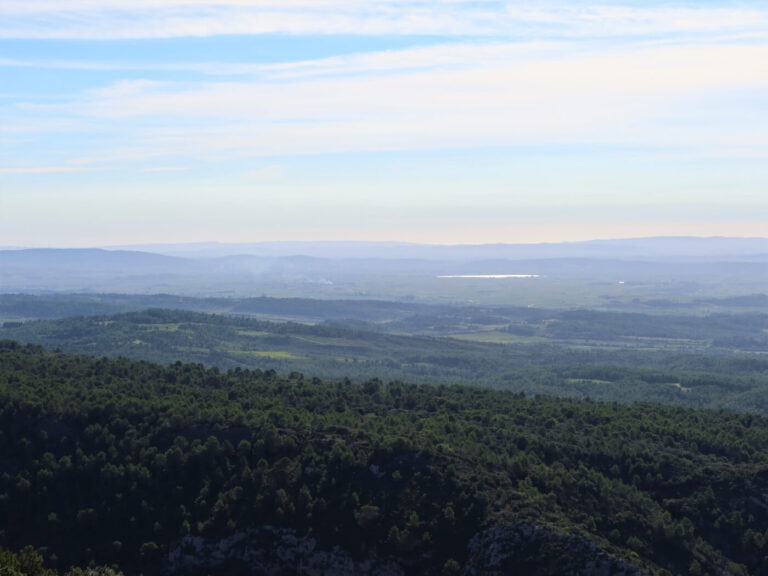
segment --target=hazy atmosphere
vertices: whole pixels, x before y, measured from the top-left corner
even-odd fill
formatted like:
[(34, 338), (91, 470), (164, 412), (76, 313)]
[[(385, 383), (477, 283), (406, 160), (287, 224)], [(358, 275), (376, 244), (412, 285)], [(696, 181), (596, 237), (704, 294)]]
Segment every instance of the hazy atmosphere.
[(437, 243), (530, 242), (666, 235), (765, 236), (768, 225), (768, 4), (764, 2), (503, 2), (499, 1), (199, 0), (5, 0), (0, 3), (0, 246), (103, 246), (149, 242), (308, 240), (390, 240)]
[(0, 576), (768, 576), (768, 1), (558, 0), (0, 0)]

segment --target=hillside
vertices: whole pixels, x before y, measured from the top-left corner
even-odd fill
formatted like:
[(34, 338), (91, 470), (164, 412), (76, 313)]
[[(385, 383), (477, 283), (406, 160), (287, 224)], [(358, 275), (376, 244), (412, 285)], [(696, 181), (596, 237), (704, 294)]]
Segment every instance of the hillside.
[[(715, 574), (762, 574), (768, 510), (764, 495), (768, 488), (768, 420), (759, 417), (639, 404), (634, 406), (536, 398), (474, 388), (421, 386), (372, 380), (362, 384), (326, 382), (296, 374), (238, 370), (224, 373), (195, 364), (159, 365), (58, 354), (5, 341), (0, 348), (0, 491), (1, 545), (13, 549), (34, 544), (59, 568), (90, 563), (117, 564), (128, 574), (155, 574), (170, 568), (174, 573), (249, 573), (247, 546), (283, 551), (257, 560), (274, 567), (287, 557), (313, 563), (348, 561), (362, 573), (389, 565), (391, 574), (477, 573), (489, 565), (491, 549), (503, 555), (502, 565), (541, 555), (537, 573), (562, 573), (563, 562), (638, 566), (650, 574), (682, 573), (692, 567)], [(212, 547), (226, 552), (207, 559), (203, 551)]]

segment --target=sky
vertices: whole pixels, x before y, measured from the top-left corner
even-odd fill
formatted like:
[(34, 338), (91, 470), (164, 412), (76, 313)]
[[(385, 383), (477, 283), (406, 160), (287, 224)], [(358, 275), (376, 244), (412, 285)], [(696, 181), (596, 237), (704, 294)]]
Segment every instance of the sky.
[(668, 235), (768, 237), (768, 1), (738, 2), (707, 0), (677, 3), (652, 1), (325, 0), (0, 0), (0, 246), (103, 246), (162, 242), (312, 240), (356, 240), (442, 243), (535, 242)]

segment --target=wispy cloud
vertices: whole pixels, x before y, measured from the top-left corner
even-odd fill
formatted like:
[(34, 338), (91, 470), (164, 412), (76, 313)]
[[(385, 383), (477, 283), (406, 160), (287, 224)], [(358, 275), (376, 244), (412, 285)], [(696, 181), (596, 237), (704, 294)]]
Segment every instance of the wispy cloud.
[[(764, 93), (768, 88), (768, 44), (713, 46), (626, 46), (608, 53), (580, 50), (577, 45), (525, 44), (469, 44), (431, 53), (430, 49), (405, 50), (274, 66), (272, 77), (243, 81), (180, 83), (127, 80), (87, 92), (66, 104), (30, 103), (18, 108), (30, 117), (64, 119), (87, 126), (109, 126), (119, 146), (108, 154), (151, 158), (178, 155), (214, 160), (226, 156), (255, 156), (517, 145), (603, 144), (681, 147), (700, 153), (765, 150), (768, 145), (768, 120), (729, 103), (735, 93)], [(427, 67), (434, 54), (437, 67)], [(371, 69), (388, 73), (370, 74)]]
[[(636, 146), (695, 157), (765, 157), (768, 150), (768, 117), (733, 102), (736, 94), (756, 102), (768, 89), (768, 10), (639, 4), (544, 3), (536, 7), (501, 2), (303, 1), (202, 2), (197, 0), (113, 2), (24, 0), (0, 3), (0, 37), (8, 26), (48, 22), (53, 34), (69, 34), (74, 26), (115, 38), (130, 28), (149, 35), (174, 36), (183, 28), (163, 24), (169, 14), (180, 22), (205, 21), (204, 34), (230, 33), (253, 17), (260, 27), (283, 21), (297, 23), (296, 32), (339, 33), (339, 17), (355, 28), (368, 18), (388, 34), (404, 30), (393, 22), (403, 15), (420, 24), (421, 33), (454, 20), (444, 29), (467, 35), (482, 21), (485, 33), (504, 30), (503, 39), (445, 39), (441, 44), (277, 63), (227, 62), (109, 61), (0, 58), (0, 67), (19, 67), (132, 72), (188, 71), (203, 75), (188, 81), (120, 80), (48, 101), (34, 97), (10, 103), (2, 120), (5, 133), (44, 138), (68, 133), (81, 136), (44, 161), (54, 168), (5, 168), (4, 173), (56, 171), (59, 164), (84, 167), (137, 165), (157, 171), (195, 161), (218, 162), (231, 158), (361, 152), (454, 149), (496, 146), (554, 146), (567, 145)], [(630, 35), (606, 42), (585, 40), (590, 36)], [(245, 11), (246, 19), (232, 18), (228, 11)], [(328, 15), (321, 18), (312, 11), (324, 9)], [(105, 19), (102, 26), (93, 26), (93, 19)], [(434, 22), (426, 16), (440, 11)]]
[(573, 43), (555, 42), (486, 42), (471, 43), (461, 42), (445, 43), (399, 50), (355, 53), (341, 56), (274, 63), (224, 62), (157, 62), (151, 61), (135, 62), (80, 60), (29, 60), (0, 58), (0, 67), (119, 72), (190, 72), (212, 76), (242, 76), (261, 77), (276, 80), (315, 76), (367, 74), (414, 69), (430, 69), (468, 66), (475, 66), (480, 62), (506, 61), (545, 57), (549, 54), (557, 54), (565, 50), (579, 50)]
[(543, 2), (533, 5), (516, 2), (443, 0), (320, 0), (250, 1), (166, 0), (129, 2), (125, 0), (96, 1), (76, 0), (7, 0), (0, 5), (0, 38), (57, 38), (102, 39), (194, 37), (233, 34), (306, 34), (491, 36), (512, 36), (520, 38), (565, 37), (607, 37), (669, 34), (674, 33), (738, 33), (765, 34), (768, 30), (768, 10), (761, 6), (669, 5), (663, 3), (615, 2)]
[(148, 167), (142, 168), (142, 172), (180, 172), (188, 170), (186, 167), (176, 166), (152, 166)]
[(274, 180), (282, 178), (286, 172), (286, 167), (281, 165), (268, 165), (255, 170), (249, 170), (242, 175), (249, 180), (253, 179), (256, 180)]
[(56, 166), (52, 167), (32, 167), (10, 168), (4, 168), (0, 167), (0, 174), (34, 174), (51, 173), (72, 172), (79, 171), (79, 168), (66, 166)]
[[(278, 6), (289, 9), (324, 8), (360, 8), (360, 0), (194, 0), (110, 0), (108, 8), (118, 10), (170, 8), (215, 7), (245, 7), (258, 8)], [(11, 13), (31, 13), (61, 11), (70, 12), (96, 10), (104, 9), (104, 2), (100, 0), (6, 0), (3, 4), (2, 10)], [(504, 5), (500, 0), (367, 0), (366, 5), (375, 6), (463, 5), (475, 6), (480, 5)]]

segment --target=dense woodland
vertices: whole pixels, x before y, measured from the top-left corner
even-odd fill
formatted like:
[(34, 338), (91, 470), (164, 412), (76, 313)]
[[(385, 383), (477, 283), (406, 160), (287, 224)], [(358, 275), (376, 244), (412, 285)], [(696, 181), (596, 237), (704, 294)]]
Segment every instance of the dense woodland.
[[(156, 574), (168, 568), (168, 555), (192, 535), (215, 542), (262, 526), (312, 533), (322, 547), (341, 544), (352, 557), (391, 558), (409, 574), (448, 574), (466, 565), (470, 538), (490, 526), (535, 520), (555, 530), (588, 538), (605, 550), (652, 573), (768, 574), (768, 420), (757, 416), (640, 404), (628, 405), (538, 397), (458, 386), (422, 386), (397, 382), (328, 382), (294, 373), (282, 377), (272, 371), (234, 369), (225, 373), (198, 363), (163, 366), (150, 363), (52, 353), (38, 347), (5, 342), (0, 347), (0, 545), (14, 551), (30, 545), (40, 550), (48, 565), (63, 571), (70, 566), (113, 565), (128, 574)], [(247, 570), (234, 562), (225, 573)]]

